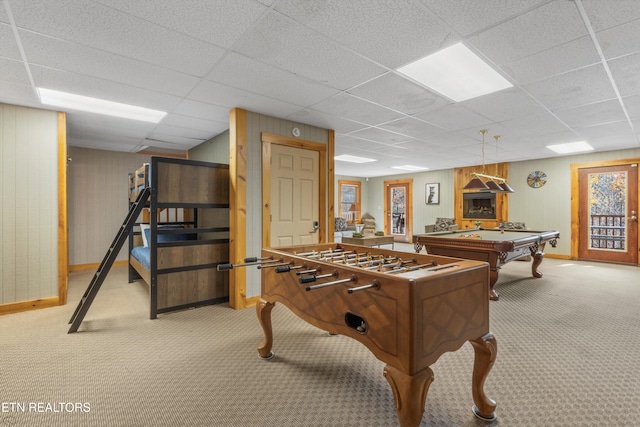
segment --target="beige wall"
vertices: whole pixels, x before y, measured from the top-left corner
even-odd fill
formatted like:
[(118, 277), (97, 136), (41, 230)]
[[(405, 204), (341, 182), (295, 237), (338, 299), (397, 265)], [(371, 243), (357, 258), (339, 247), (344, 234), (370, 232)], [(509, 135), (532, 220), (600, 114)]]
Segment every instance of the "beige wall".
[[(561, 233), (556, 249), (546, 246), (545, 251), (550, 254), (571, 255), (571, 178), (570, 169), (572, 164), (595, 162), (622, 159), (640, 158), (640, 149), (635, 149), (596, 153), (511, 163), (509, 173), (510, 179), (509, 183), (517, 192), (509, 195), (509, 219), (515, 221), (524, 221), (527, 227), (536, 230), (556, 229)], [(547, 174), (547, 182), (543, 187), (536, 189), (530, 188), (526, 182), (527, 175), (536, 170), (541, 170)]]
[(58, 112), (0, 104), (0, 198), (1, 202), (0, 255), (0, 304), (5, 304), (58, 296)]
[[(424, 225), (434, 224), (437, 217), (454, 217), (454, 195), (453, 191), (454, 173), (453, 169), (430, 171), (412, 174), (404, 174), (373, 178), (369, 178), (368, 193), (368, 200), (369, 212), (375, 217), (377, 230), (383, 230), (384, 220), (384, 181), (403, 179), (413, 179), (413, 196), (412, 200), (413, 216), (413, 224), (412, 228), (414, 233), (424, 233)], [(436, 205), (425, 205), (425, 188), (427, 183), (440, 183), (440, 203)]]
[[(129, 210), (128, 197), (128, 173), (133, 172), (144, 164), (150, 162), (150, 155), (98, 150), (76, 147), (69, 147), (68, 156), (72, 159), (68, 166), (68, 206), (69, 228), (69, 265), (74, 266), (101, 262), (125, 219)], [(128, 243), (125, 243), (117, 258), (119, 260), (127, 260)]]
[(224, 164), (229, 164), (230, 153), (229, 134), (228, 130), (187, 151), (187, 157), (191, 160), (196, 160)]
[[(561, 235), (556, 248), (546, 246), (545, 253), (569, 256), (571, 251), (571, 178), (570, 169), (572, 164), (622, 159), (640, 158), (640, 148), (634, 149), (566, 156), (519, 162), (514, 162), (509, 165), (509, 184), (516, 192), (508, 195), (509, 213), (509, 220), (525, 222), (527, 227), (534, 230), (558, 230)], [(421, 232), (426, 224), (433, 224), (436, 217), (454, 217), (454, 170), (447, 170), (397, 175), (386, 177), (370, 178), (368, 188), (368, 204), (370, 213), (378, 220), (383, 214), (383, 181), (388, 180), (413, 178), (413, 233)], [(425, 183), (440, 182), (440, 205), (425, 205)], [(547, 174), (548, 178), (546, 185), (537, 189), (532, 189), (527, 185), (526, 178), (533, 170), (541, 170)]]

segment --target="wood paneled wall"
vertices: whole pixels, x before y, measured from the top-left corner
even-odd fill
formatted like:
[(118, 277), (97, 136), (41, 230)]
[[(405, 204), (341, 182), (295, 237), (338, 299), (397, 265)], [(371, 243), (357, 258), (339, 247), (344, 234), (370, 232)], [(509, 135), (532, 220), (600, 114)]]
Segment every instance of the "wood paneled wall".
[(0, 251), (0, 314), (14, 310), (5, 310), (6, 306), (18, 308), (19, 302), (30, 301), (29, 305), (57, 305), (59, 292), (58, 262), (58, 112), (0, 104), (0, 198), (1, 202)]
[[(75, 268), (92, 268), (100, 263), (122, 224), (129, 210), (128, 199), (128, 174), (141, 167), (143, 163), (149, 163), (151, 155), (98, 150), (69, 146), (68, 155), (71, 160), (68, 166), (68, 205), (69, 227), (69, 265)], [(116, 260), (124, 261), (127, 259), (128, 246), (124, 245)]]

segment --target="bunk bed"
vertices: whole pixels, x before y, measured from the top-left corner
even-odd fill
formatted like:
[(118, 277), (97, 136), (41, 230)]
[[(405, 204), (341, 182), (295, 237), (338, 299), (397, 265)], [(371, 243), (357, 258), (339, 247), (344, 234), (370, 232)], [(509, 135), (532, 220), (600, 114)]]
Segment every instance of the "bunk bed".
[(150, 291), (150, 319), (156, 319), (158, 314), (187, 308), (229, 301), (228, 272), (217, 271), (217, 264), (229, 263), (229, 165), (154, 156), (150, 162), (129, 175), (129, 202), (133, 202), (146, 187), (150, 187), (150, 196), (139, 220), (129, 233), (129, 283), (141, 279), (148, 284)]

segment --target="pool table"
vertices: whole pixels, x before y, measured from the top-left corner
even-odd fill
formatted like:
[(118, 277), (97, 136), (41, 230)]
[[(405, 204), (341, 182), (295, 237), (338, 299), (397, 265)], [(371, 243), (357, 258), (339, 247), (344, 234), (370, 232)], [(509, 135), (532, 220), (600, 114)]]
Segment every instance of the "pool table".
[(480, 228), (454, 231), (448, 231), (414, 235), (413, 242), (417, 253), (424, 247), (429, 254), (461, 258), (488, 262), (490, 266), (490, 284), (489, 299), (498, 301), (499, 295), (494, 289), (500, 268), (505, 264), (513, 260), (529, 255), (533, 256), (532, 267), (532, 277), (541, 278), (542, 274), (538, 269), (544, 257), (544, 247), (548, 241), (551, 246), (556, 247), (559, 231), (502, 230), (498, 229), (484, 229)]

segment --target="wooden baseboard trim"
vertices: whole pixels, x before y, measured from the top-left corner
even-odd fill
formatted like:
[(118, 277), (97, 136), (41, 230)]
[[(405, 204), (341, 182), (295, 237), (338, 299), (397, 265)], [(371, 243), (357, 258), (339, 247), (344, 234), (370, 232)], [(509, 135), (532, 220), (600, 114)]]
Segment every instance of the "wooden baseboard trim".
[(256, 297), (252, 297), (246, 298), (246, 302), (244, 308), (256, 306), (260, 298), (260, 296), (254, 296)]
[(547, 258), (555, 259), (570, 260), (572, 259), (570, 255), (554, 254), (545, 253), (544, 257)]
[[(100, 267), (100, 263), (91, 263), (89, 264), (85, 264), (71, 265), (70, 264), (68, 268), (69, 272), (79, 271), (92, 270), (96, 270)], [(126, 260), (118, 260), (114, 262), (113, 266), (124, 266), (128, 265), (128, 261)]]
[(0, 315), (10, 314), (15, 313), (39, 309), (52, 307), (60, 305), (60, 301), (59, 297), (50, 297), (41, 299), (26, 301), (4, 304), (0, 305)]

